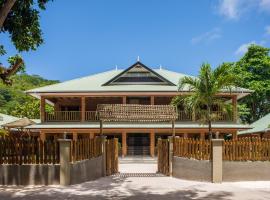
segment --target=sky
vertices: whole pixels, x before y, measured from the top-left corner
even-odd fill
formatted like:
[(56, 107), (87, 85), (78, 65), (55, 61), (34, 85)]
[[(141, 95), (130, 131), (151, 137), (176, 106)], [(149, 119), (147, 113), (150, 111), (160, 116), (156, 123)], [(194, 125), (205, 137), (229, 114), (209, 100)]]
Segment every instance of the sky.
[[(124, 69), (135, 63), (139, 55), (141, 62), (152, 68), (162, 68), (196, 76), (202, 63), (207, 62), (211, 64), (213, 68), (224, 62), (232, 62), (240, 59), (246, 51), (248, 45), (254, 43), (265, 46), (270, 48), (270, 0), (139, 0), (55, 0), (47, 5), (47, 10), (40, 12), (40, 21), (43, 34), (44, 42), (36, 51), (21, 52), (26, 64), (26, 71), (30, 74), (36, 74), (48, 79), (64, 81), (105, 71), (115, 69), (116, 67)], [(0, 41), (5, 47), (9, 56), (17, 53), (8, 35), (1, 33)], [(5, 64), (7, 57), (1, 57), (1, 62)]]

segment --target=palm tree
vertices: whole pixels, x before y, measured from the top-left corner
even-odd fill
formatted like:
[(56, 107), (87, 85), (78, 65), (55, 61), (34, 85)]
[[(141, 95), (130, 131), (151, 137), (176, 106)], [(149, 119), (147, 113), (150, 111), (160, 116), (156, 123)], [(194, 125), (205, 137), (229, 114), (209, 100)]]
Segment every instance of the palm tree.
[(231, 72), (231, 65), (223, 64), (216, 68), (217, 69), (212, 70), (210, 65), (204, 62), (201, 66), (200, 71), (198, 77), (193, 77), (187, 76), (180, 79), (179, 84), (179, 91), (182, 91), (183, 89), (187, 89), (192, 92), (191, 95), (183, 96), (178, 96), (174, 99), (173, 103), (177, 105), (182, 104), (186, 111), (190, 111), (195, 112), (201, 122), (208, 124), (209, 136), (210, 140), (212, 137), (212, 121), (220, 117), (216, 112), (213, 112), (213, 107), (217, 107), (227, 114), (230, 112), (230, 105), (226, 104), (226, 100), (218, 95), (221, 92), (225, 90), (231, 92), (231, 89), (236, 85), (237, 81), (237, 76)]

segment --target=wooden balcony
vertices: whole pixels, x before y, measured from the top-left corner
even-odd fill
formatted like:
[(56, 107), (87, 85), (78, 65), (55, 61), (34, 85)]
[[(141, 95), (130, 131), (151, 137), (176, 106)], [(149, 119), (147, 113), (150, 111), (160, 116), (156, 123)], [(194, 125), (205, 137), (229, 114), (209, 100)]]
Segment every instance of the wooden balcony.
[[(55, 111), (50, 113), (46, 112), (45, 113), (45, 121), (48, 122), (78, 122), (82, 121), (82, 112), (80, 111)], [(193, 117), (191, 112), (179, 111), (178, 110), (178, 115), (176, 121), (181, 122), (181, 121), (185, 122), (198, 121), (199, 119), (198, 113), (197, 115), (196, 113)], [(225, 121), (223, 122), (228, 122), (232, 121), (232, 116), (221, 111), (216, 111), (213, 113), (217, 116), (214, 121), (220, 122)], [(97, 112), (95, 111), (85, 111), (85, 121), (90, 122), (95, 122), (99, 121), (99, 117)]]

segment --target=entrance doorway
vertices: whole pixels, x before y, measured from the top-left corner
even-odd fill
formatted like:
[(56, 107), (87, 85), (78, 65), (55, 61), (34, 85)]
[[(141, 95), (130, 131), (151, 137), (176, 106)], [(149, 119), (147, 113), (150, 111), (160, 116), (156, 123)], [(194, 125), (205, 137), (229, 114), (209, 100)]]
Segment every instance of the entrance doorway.
[(127, 137), (127, 155), (150, 155), (150, 141), (149, 134), (135, 133), (129, 133)]

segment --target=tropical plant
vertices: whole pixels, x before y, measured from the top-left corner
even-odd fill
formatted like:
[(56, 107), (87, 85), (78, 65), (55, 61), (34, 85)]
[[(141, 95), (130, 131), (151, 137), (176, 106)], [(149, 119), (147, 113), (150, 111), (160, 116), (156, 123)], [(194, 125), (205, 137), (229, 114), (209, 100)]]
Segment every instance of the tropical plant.
[(220, 117), (216, 112), (213, 112), (213, 107), (219, 107), (223, 112), (228, 113), (230, 112), (230, 105), (226, 103), (225, 99), (217, 95), (223, 90), (226, 90), (230, 92), (235, 85), (237, 80), (237, 76), (231, 73), (231, 67), (228, 65), (221, 65), (212, 71), (210, 64), (204, 63), (201, 66), (200, 71), (198, 77), (193, 77), (187, 76), (180, 79), (179, 84), (179, 92), (185, 88), (192, 92), (190, 95), (181, 96), (177, 96), (172, 102), (176, 105), (183, 105), (186, 111), (191, 112), (189, 111), (196, 112), (196, 116), (198, 116), (200, 121), (208, 124), (209, 136), (210, 140), (212, 137), (212, 121)]
[(251, 123), (259, 119), (269, 113), (270, 113), (270, 54), (269, 56), (270, 49), (257, 45), (250, 45), (247, 52), (245, 54), (240, 60), (234, 63), (226, 63), (232, 65), (233, 73), (239, 76), (239, 86), (245, 88), (249, 89), (253, 91), (250, 95), (240, 100), (240, 105), (247, 108), (248, 112), (240, 115), (242, 121)]

